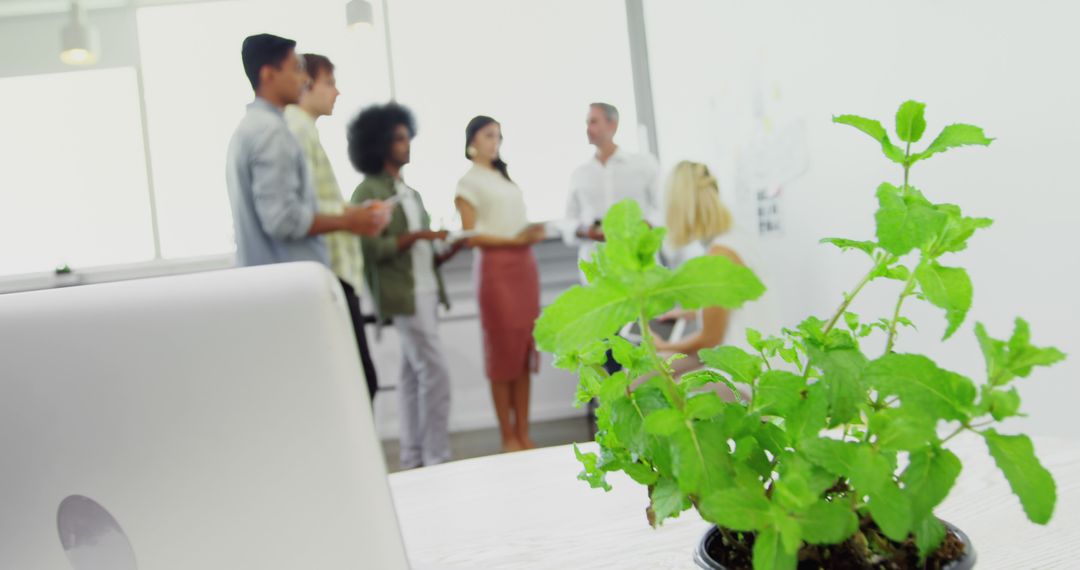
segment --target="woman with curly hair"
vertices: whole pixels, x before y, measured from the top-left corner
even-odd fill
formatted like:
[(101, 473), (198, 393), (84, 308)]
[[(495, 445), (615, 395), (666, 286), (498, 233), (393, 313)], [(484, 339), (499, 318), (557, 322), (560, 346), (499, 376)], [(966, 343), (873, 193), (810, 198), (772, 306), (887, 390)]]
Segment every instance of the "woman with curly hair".
[(365, 177), (351, 198), (357, 204), (373, 201), (398, 200), (387, 226), (379, 235), (361, 239), (365, 276), (380, 320), (391, 320), (400, 338), (403, 359), (398, 394), (400, 423), (400, 462), (403, 469), (439, 464), (449, 460), (451, 454), (448, 430), (450, 399), (449, 368), (437, 330), (438, 304), (449, 307), (438, 266), (455, 253), (461, 244), (437, 256), (436, 248), (446, 237), (446, 231), (431, 231), (429, 215), (418, 192), (404, 182), (401, 170), (410, 160), (411, 139), (417, 134), (414, 118), (406, 107), (392, 103), (365, 108), (348, 126), (348, 149), (351, 162)]

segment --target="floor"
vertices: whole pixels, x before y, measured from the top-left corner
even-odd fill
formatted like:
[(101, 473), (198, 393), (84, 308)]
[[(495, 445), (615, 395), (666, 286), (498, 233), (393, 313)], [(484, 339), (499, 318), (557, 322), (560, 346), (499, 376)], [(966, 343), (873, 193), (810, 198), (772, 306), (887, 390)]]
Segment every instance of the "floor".
[[(593, 437), (592, 425), (589, 419), (583, 416), (581, 417), (545, 422), (539, 422), (532, 425), (531, 435), (538, 446), (545, 447), (592, 441)], [(492, 428), (451, 434), (451, 445), (454, 460), (458, 460), (495, 454), (500, 452), (501, 440), (497, 428)], [(383, 440), (383, 447), (389, 472), (400, 471), (399, 454), (399, 440)]]

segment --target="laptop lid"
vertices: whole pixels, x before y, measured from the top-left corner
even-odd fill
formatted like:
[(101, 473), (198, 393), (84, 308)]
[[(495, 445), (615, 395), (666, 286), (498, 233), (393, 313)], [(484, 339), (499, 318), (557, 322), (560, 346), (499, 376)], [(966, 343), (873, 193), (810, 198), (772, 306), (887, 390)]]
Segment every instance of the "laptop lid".
[(317, 263), (267, 266), (0, 296), (0, 529), (0, 568), (84, 570), (299, 569), (399, 569), (408, 567), (346, 306), (337, 279)]

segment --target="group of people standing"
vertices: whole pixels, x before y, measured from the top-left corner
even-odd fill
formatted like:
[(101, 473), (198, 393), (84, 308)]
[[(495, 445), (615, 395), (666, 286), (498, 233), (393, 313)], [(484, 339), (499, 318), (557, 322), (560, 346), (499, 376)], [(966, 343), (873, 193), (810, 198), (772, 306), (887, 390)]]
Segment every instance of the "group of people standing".
[[(349, 307), (367, 385), (373, 401), (378, 387), (358, 295), (366, 284), (379, 323), (392, 323), (400, 338), (403, 366), (398, 387), (402, 468), (435, 465), (449, 460), (450, 368), (438, 334), (438, 306), (449, 306), (439, 267), (464, 247), (472, 248), (486, 370), (505, 452), (535, 447), (529, 433), (530, 375), (537, 371), (538, 357), (532, 338), (533, 325), (540, 312), (539, 274), (531, 246), (549, 237), (544, 224), (529, 223), (522, 193), (501, 156), (502, 127), (493, 117), (477, 116), (465, 127), (464, 156), (471, 163), (458, 183), (454, 200), (464, 230), (452, 241), (447, 231), (434, 231), (420, 192), (406, 184), (401, 170), (410, 162), (410, 145), (418, 130), (411, 110), (394, 102), (364, 108), (347, 127), (349, 161), (365, 177), (346, 202), (318, 136), (316, 120), (332, 113), (337, 96), (333, 62), (321, 55), (296, 53), (294, 41), (263, 33), (245, 39), (242, 49), (243, 68), (256, 94), (229, 145), (226, 179), (233, 212), (239, 266), (309, 260), (327, 265), (340, 279)], [(651, 223), (675, 226), (679, 252), (689, 245), (708, 246), (695, 254), (725, 255), (743, 263), (739, 254), (716, 239), (730, 228), (730, 215), (721, 203), (715, 180), (702, 165), (680, 163), (667, 190), (667, 219), (663, 219), (657, 162), (650, 156), (625, 152), (613, 143), (619, 119), (616, 107), (596, 102), (588, 108), (587, 135), (597, 154), (573, 172), (563, 237), (587, 259), (596, 243), (604, 239), (600, 221), (610, 206), (626, 197), (640, 202)], [(716, 319), (728, 320), (723, 309), (707, 309), (704, 341), (718, 343), (724, 335)]]

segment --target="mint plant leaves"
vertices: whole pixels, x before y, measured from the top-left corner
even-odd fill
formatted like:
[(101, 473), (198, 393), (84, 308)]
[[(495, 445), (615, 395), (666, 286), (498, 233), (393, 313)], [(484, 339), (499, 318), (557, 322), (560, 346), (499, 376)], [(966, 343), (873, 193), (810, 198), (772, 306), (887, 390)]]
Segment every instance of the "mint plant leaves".
[(950, 149), (966, 146), (989, 146), (994, 140), (985, 136), (981, 128), (964, 124), (954, 124), (946, 127), (923, 152), (915, 154), (911, 158), (912, 162), (926, 159), (938, 153), (944, 152)]
[(994, 339), (989, 336), (981, 323), (976, 325), (975, 332), (980, 344), (986, 362), (988, 383), (992, 386), (1002, 386), (1017, 378), (1026, 378), (1036, 366), (1049, 366), (1066, 358), (1062, 352), (1052, 347), (1043, 348), (1032, 345), (1030, 341), (1030, 331), (1028, 323), (1019, 317), (1015, 323), (1014, 332), (1008, 341)]
[(560, 296), (557, 302), (546, 308), (536, 324), (534, 335), (539, 349), (560, 354), (584, 345), (612, 337), (626, 323), (642, 318), (646, 321), (668, 310), (677, 304), (687, 308), (714, 306), (735, 308), (764, 294), (764, 286), (749, 269), (735, 264), (726, 257), (710, 256), (692, 260), (674, 272), (656, 264), (656, 257), (662, 245), (664, 229), (650, 227), (645, 223), (639, 206), (634, 201), (624, 201), (612, 207), (604, 220), (604, 230), (608, 241), (598, 248), (592, 262), (585, 264), (590, 281), (587, 286), (574, 286)]
[(988, 429), (983, 434), (989, 450), (995, 461), (1008, 480), (1013, 491), (1018, 496), (1026, 514), (1032, 521), (1041, 524), (1048, 523), (1052, 515), (1056, 500), (1056, 485), (1050, 473), (1043, 467), (1034, 454), (1033, 444), (1026, 435), (1000, 435), (993, 429)]
[(925, 247), (942, 232), (947, 221), (947, 215), (941, 212), (917, 190), (909, 187), (906, 191), (888, 183), (882, 183), (876, 191), (880, 207), (875, 215), (878, 239), (883, 248), (895, 255), (902, 256), (915, 249)]
[(924, 117), (925, 108), (925, 104), (914, 101), (907, 101), (901, 105), (896, 115), (895, 126), (898, 138), (902, 141), (909, 143), (914, 143), (920, 140), (924, 132), (927, 125)]
[[(979, 126), (950, 124), (927, 144), (926, 104), (907, 100), (894, 116), (894, 137), (878, 120), (843, 114), (832, 119), (870, 136), (903, 175), (876, 187), (875, 235), (868, 239), (829, 237), (821, 242), (861, 254), (845, 257), (868, 265), (865, 276), (839, 298), (839, 305), (829, 317), (812, 316), (782, 331), (727, 331), (726, 338), (746, 338), (746, 349), (727, 344), (698, 351), (704, 367), (678, 377), (656, 350), (646, 323), (674, 307), (737, 309), (761, 296), (765, 287), (752, 271), (722, 256), (702, 256), (672, 270), (657, 263), (666, 230), (648, 226), (634, 201), (613, 205), (603, 222), (606, 238), (590, 261), (580, 264), (589, 284), (570, 288), (544, 310), (533, 331), (538, 348), (555, 354), (555, 365), (578, 374), (577, 404), (596, 399), (598, 453), (574, 450), (583, 468), (578, 477), (594, 488), (610, 489), (606, 474), (620, 470), (648, 490), (647, 522), (655, 527), (691, 508), (729, 533), (753, 535), (752, 559), (755, 569), (793, 569), (807, 551), (839, 544), (880, 557), (901, 543), (914, 544), (923, 558), (934, 555), (947, 533), (934, 511), (954, 488), (964, 465), (948, 447), (953, 438), (965, 434), (979, 435), (1031, 521), (1045, 525), (1053, 515), (1057, 491), (1051, 474), (1040, 463), (1028, 436), (999, 433), (1000, 422), (1023, 415), (1019, 387), (1036, 369), (1060, 362), (1066, 356), (1055, 348), (1033, 344), (1029, 324), (1019, 317), (1009, 338), (996, 338), (979, 322), (973, 328), (985, 362), (985, 374), (968, 375), (943, 368), (926, 356), (897, 351), (899, 337), (919, 331), (903, 311), (909, 302), (923, 301), (944, 311), (943, 342), (962, 331), (976, 293), (968, 272), (954, 260), (992, 220), (965, 214), (957, 204), (937, 203), (910, 183), (916, 164), (949, 150), (992, 143)], [(890, 314), (861, 317), (852, 310), (861, 292), (883, 279), (900, 288)], [(644, 341), (637, 347), (615, 333), (631, 321), (643, 328)], [(601, 365), (608, 349), (624, 370), (609, 375)], [(730, 388), (732, 402), (720, 397), (719, 386)]]
[(945, 310), (948, 324), (944, 337), (946, 339), (956, 332), (964, 320), (972, 302), (973, 292), (972, 282), (963, 268), (945, 267), (935, 261), (925, 265), (920, 265), (916, 272), (916, 279), (927, 301)]
[(878, 121), (861, 117), (854, 115), (841, 115), (832, 119), (835, 123), (848, 125), (854, 127), (868, 135), (880, 144), (884, 155), (894, 162), (903, 163), (904, 159), (904, 151), (892, 143), (884, 127)]

